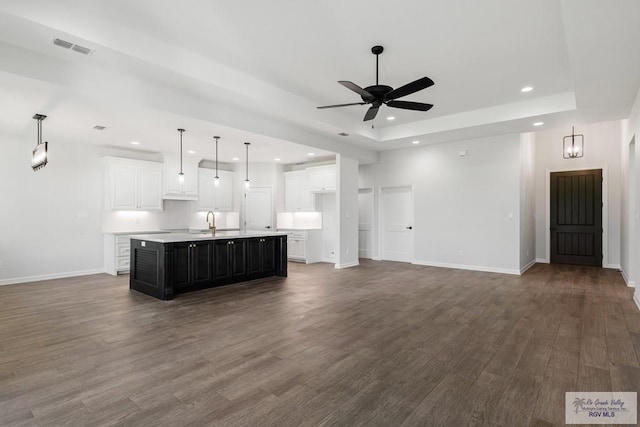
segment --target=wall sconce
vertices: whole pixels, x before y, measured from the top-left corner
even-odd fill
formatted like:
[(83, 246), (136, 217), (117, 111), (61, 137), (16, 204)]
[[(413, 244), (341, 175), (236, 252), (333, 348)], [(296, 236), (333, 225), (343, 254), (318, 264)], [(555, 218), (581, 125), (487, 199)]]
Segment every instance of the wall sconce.
[(32, 157), (31, 164), (33, 170), (36, 171), (46, 166), (48, 162), (48, 142), (42, 142), (42, 122), (47, 116), (40, 114), (34, 114), (33, 119), (37, 120), (37, 144), (32, 153)]
[(563, 158), (566, 159), (579, 158), (583, 157), (584, 151), (584, 135), (580, 134), (576, 135), (574, 132), (574, 128), (572, 125), (572, 134), (563, 138)]

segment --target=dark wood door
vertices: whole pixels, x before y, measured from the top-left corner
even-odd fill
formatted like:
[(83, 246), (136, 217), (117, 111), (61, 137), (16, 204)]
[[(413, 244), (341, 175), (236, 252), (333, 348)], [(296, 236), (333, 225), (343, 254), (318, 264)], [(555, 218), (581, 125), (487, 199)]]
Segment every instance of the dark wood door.
[(551, 173), (550, 188), (550, 238), (551, 262), (583, 265), (602, 266), (602, 169)]

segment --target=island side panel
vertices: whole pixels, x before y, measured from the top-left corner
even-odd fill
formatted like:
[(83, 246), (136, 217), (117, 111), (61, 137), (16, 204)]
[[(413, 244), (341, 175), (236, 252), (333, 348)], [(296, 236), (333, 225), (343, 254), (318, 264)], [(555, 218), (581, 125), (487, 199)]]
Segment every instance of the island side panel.
[(288, 258), (287, 251), (287, 235), (283, 236), (278, 236), (275, 248), (276, 270), (274, 275), (282, 277), (287, 277)]
[[(172, 251), (165, 251), (165, 244), (154, 242), (135, 239), (131, 239), (131, 254), (130, 289), (135, 290), (160, 299), (167, 300), (173, 299), (174, 295), (171, 279), (171, 273), (170, 269)], [(170, 267), (168, 271), (165, 267)]]

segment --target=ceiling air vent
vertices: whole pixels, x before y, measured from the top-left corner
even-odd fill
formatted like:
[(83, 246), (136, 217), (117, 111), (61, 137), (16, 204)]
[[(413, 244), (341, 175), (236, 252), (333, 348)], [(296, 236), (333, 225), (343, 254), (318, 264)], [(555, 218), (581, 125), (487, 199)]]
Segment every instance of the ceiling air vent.
[(68, 49), (70, 49), (73, 45), (74, 44), (58, 38), (54, 38), (53, 43), (58, 46)]
[(104, 126), (97, 125), (93, 127), (93, 129), (103, 131), (101, 130), (105, 130), (107, 128)]
[(72, 48), (73, 51), (86, 55), (89, 55), (93, 53), (93, 50), (90, 49), (76, 44)]
[(341, 136), (345, 137), (350, 135), (344, 132), (342, 132), (337, 134), (340, 136)]
[(70, 49), (76, 52), (80, 53), (84, 55), (91, 55), (95, 51), (89, 48), (76, 44), (75, 44), (65, 40), (57, 38), (53, 38), (53, 44), (66, 49)]

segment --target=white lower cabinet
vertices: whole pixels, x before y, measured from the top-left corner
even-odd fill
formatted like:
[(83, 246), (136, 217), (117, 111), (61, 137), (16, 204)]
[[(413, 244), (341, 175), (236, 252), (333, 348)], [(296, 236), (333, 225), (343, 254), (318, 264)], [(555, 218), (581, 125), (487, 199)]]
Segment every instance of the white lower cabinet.
[(322, 259), (322, 230), (280, 230), (277, 231), (285, 231), (288, 233), (287, 246), (287, 256), (290, 261), (302, 262), (307, 264), (311, 263), (320, 262)]
[(104, 247), (105, 271), (107, 274), (116, 275), (120, 273), (128, 273), (130, 270), (130, 235), (112, 234), (104, 234)]

